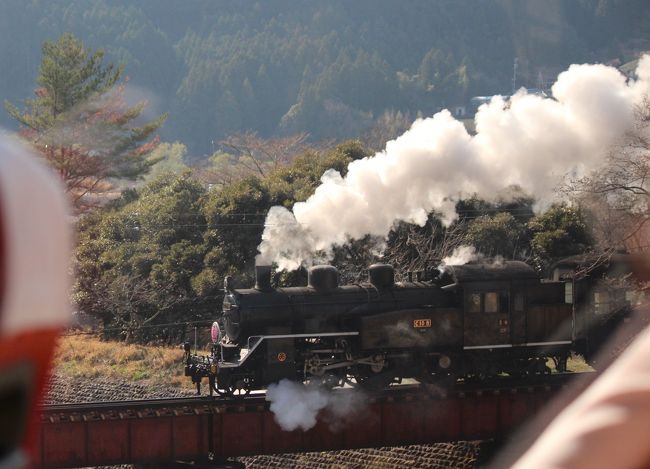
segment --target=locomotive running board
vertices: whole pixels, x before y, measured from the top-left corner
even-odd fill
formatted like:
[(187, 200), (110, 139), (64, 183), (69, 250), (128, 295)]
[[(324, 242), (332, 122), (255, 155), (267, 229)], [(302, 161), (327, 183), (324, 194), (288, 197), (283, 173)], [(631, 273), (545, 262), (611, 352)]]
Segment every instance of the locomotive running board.
[(464, 346), (463, 349), (466, 350), (491, 349), (504, 348), (523, 347), (545, 346), (564, 345), (568, 345), (572, 343), (571, 341), (550, 341), (548, 342), (535, 342), (520, 344), (500, 344), (490, 345), (468, 346)]
[[(219, 365), (220, 368), (233, 368), (242, 366), (247, 359), (255, 350), (260, 344), (266, 340), (301, 338), (314, 338), (327, 337), (350, 336), (358, 336), (360, 332), (356, 331), (354, 332), (328, 333), (302, 334), (267, 335), (249, 337), (248, 342), (248, 351), (243, 359), (242, 359), (236, 363), (221, 362)], [(254, 344), (251, 348), (251, 339), (255, 340)]]
[(529, 346), (541, 346), (562, 345), (567, 345), (572, 344), (572, 341), (551, 341), (547, 342), (533, 342), (524, 344), (522, 345)]
[(463, 348), (464, 350), (485, 349), (506, 348), (511, 348), (514, 346), (511, 344), (496, 344), (494, 345), (489, 345), (469, 346), (464, 346)]

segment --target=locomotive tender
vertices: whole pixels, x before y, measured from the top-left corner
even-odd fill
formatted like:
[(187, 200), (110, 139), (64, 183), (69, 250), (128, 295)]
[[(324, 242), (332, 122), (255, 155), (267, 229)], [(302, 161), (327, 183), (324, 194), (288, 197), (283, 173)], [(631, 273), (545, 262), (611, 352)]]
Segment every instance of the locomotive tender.
[(282, 379), (320, 382), (335, 386), (347, 383), (380, 388), (403, 378), (414, 378), (422, 382), (453, 381), (458, 378), (494, 376), (503, 373), (514, 375), (547, 373), (547, 359), (553, 359), (558, 371), (565, 371), (568, 356), (586, 342), (587, 329), (575, 329), (575, 312), (570, 298), (565, 297), (566, 282), (541, 280), (531, 267), (519, 260), (499, 263), (454, 265), (429, 270), (415, 281), (395, 283), (393, 266), (382, 264), (370, 266), (367, 283), (339, 286), (337, 270), (332, 266), (316, 266), (309, 269), (307, 287), (272, 288), (271, 267), (256, 267), (256, 286), (250, 289), (234, 289), (227, 279), (222, 313), (212, 328), (212, 350), (209, 356), (192, 355), (186, 343), (186, 375), (191, 376), (199, 391), (202, 377), (208, 378), (211, 392), (230, 395), (263, 388)]

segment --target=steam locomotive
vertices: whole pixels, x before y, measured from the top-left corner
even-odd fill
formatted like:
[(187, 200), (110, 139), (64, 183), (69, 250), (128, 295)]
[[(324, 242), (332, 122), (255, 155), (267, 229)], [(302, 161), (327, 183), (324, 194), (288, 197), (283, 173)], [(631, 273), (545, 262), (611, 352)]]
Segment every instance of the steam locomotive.
[[(575, 307), (572, 300), (573, 282), (542, 280), (530, 266), (517, 260), (491, 264), (474, 263), (430, 269), (410, 281), (395, 283), (393, 266), (383, 264), (370, 265), (367, 283), (339, 286), (337, 270), (329, 264), (310, 268), (307, 287), (272, 288), (270, 267), (257, 267), (255, 288), (235, 289), (227, 278), (222, 313), (213, 325), (211, 354), (207, 356), (193, 355), (187, 342), (185, 374), (191, 377), (199, 393), (202, 378), (208, 378), (210, 391), (223, 395), (244, 394), (284, 379), (306, 382), (315, 381), (332, 386), (350, 384), (379, 389), (405, 378), (414, 378), (422, 382), (437, 382), (461, 378), (549, 373), (547, 362), (552, 358), (558, 371), (564, 371), (571, 351), (588, 354), (592, 310)], [(620, 316), (623, 307), (609, 313)]]

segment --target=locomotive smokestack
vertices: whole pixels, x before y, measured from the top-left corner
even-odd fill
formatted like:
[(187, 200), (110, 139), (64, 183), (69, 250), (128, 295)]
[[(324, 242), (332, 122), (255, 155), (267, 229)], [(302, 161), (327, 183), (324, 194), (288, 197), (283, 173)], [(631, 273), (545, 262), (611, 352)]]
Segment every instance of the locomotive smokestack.
[(309, 269), (308, 274), (308, 286), (322, 293), (332, 291), (338, 289), (338, 272), (336, 268), (330, 265), (318, 265)]
[(378, 289), (387, 289), (393, 287), (394, 283), (394, 270), (391, 265), (383, 264), (374, 264), (369, 267), (368, 274), (369, 282)]
[(271, 281), (271, 271), (272, 269), (270, 265), (265, 265), (259, 266), (255, 265), (255, 289), (262, 291), (267, 291), (272, 290)]

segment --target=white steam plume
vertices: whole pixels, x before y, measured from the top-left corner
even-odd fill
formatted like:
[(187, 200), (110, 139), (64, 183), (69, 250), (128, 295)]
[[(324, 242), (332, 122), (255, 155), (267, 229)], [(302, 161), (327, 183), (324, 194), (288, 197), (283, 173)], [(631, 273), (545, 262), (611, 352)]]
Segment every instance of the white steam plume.
[(300, 383), (284, 379), (276, 384), (271, 384), (266, 391), (266, 400), (271, 402), (270, 409), (274, 414), (275, 420), (284, 431), (291, 431), (301, 428), (304, 432), (316, 426), (318, 413), (324, 411), (325, 420), (329, 423), (330, 428), (334, 430), (341, 426), (345, 420), (357, 414), (364, 406), (364, 397), (359, 391), (347, 390), (343, 392), (332, 392), (313, 384), (304, 385)]
[(295, 204), (293, 213), (281, 207), (275, 207), (269, 212), (257, 260), (258, 264), (277, 263), (280, 269), (291, 269), (315, 262), (314, 253), (321, 251), (328, 255), (332, 247), (369, 234), (385, 238), (395, 222), (401, 220), (423, 225), (430, 210), (440, 211), (447, 223), (455, 217), (453, 196), (476, 194), (486, 197), (510, 185), (520, 185), (543, 200), (549, 198), (561, 178), (570, 172), (578, 176), (598, 167), (603, 162), (608, 150), (633, 124), (635, 106), (641, 104), (650, 89), (650, 56), (644, 56), (639, 63), (636, 81), (629, 81), (616, 69), (602, 65), (573, 65), (559, 76), (552, 89), (554, 99), (547, 99), (520, 91), (506, 104), (502, 98), (496, 98), (481, 107), (475, 117), (476, 135), (470, 136), (463, 125), (444, 110), (429, 118), (416, 121), (408, 132), (386, 144), (386, 149), (373, 156), (350, 163), (346, 177), (331, 169), (323, 175), (321, 184), (306, 202)]
[(453, 250), (452, 254), (442, 259), (441, 265), (463, 265), (473, 261), (477, 260), (482, 257), (473, 246), (461, 245)]

